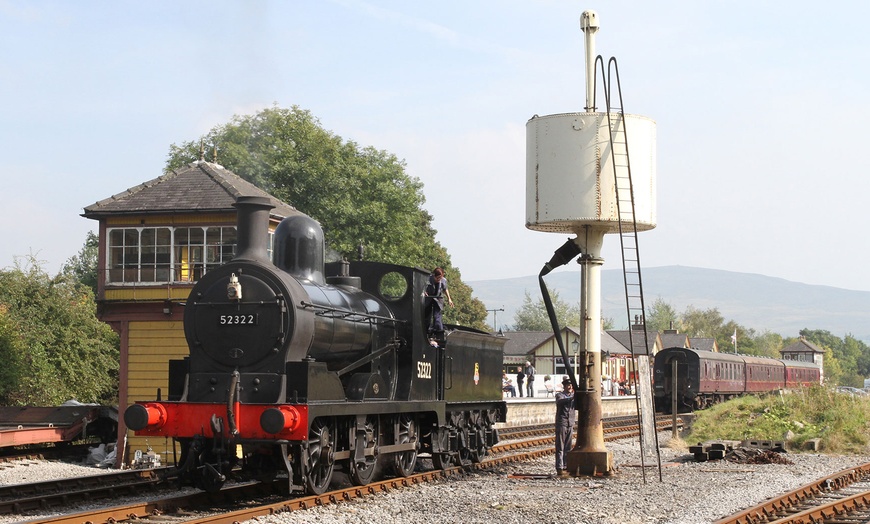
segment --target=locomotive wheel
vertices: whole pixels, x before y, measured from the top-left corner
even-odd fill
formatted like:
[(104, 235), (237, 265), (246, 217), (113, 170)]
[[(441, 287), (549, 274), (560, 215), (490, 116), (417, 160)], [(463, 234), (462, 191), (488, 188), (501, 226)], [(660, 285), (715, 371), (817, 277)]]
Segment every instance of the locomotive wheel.
[(470, 466), (473, 461), (472, 456), (473, 452), (467, 448), (463, 448), (454, 456), (454, 464), (461, 467), (466, 466)]
[[(350, 476), (352, 481), (358, 485), (365, 485), (371, 482), (375, 474), (377, 459), (377, 455), (369, 456), (367, 455), (363, 462), (358, 462), (351, 458)], [(371, 416), (366, 419), (365, 426), (365, 433), (364, 442), (365, 448), (369, 448), (376, 449), (378, 431), (377, 418)]]
[(322, 419), (316, 419), (309, 432), (309, 443), (306, 458), (306, 488), (309, 493), (319, 495), (327, 490), (331, 481), (334, 469), (334, 432), (330, 422)]
[[(400, 452), (394, 455), (392, 468), (396, 476), (406, 477), (412, 474), (416, 465), (417, 453), (416, 449), (412, 451)], [(396, 441), (399, 444), (414, 443), (418, 442), (416, 421), (410, 415), (401, 415), (399, 421), (399, 431)]]
[(468, 458), (471, 462), (476, 464), (481, 462), (486, 453), (485, 432), (485, 424), (483, 415), (479, 412), (475, 412), (470, 415), (468, 425), (469, 433), (475, 434), (478, 444), (477, 448), (473, 449), (469, 448), (468, 453)]
[(451, 464), (451, 458), (449, 454), (441, 453), (433, 453), (432, 456), (433, 468), (437, 470), (446, 470)]

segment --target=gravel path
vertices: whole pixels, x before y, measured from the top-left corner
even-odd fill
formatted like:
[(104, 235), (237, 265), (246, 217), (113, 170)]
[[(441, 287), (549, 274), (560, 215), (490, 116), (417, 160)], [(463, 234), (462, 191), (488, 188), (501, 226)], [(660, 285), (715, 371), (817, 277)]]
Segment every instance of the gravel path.
[[(701, 463), (693, 462), (684, 447), (672, 449), (667, 446), (668, 434), (660, 436), (662, 447), (663, 481), (659, 483), (655, 460), (647, 460), (647, 483), (642, 482), (638, 444), (634, 441), (607, 443), (617, 467), (616, 475), (606, 478), (563, 478), (523, 479), (509, 478), (510, 474), (543, 475), (553, 474), (552, 455), (531, 462), (508, 465), (495, 471), (469, 474), (463, 480), (438, 481), (363, 499), (249, 521), (258, 523), (333, 524), (412, 522), (416, 524), (465, 522), (475, 524), (617, 523), (622, 524), (698, 524), (709, 523), (758, 502), (840, 470), (870, 461), (870, 456), (832, 456), (816, 454), (785, 454), (793, 464), (746, 465), (721, 461)], [(52, 462), (29, 461), (0, 468), (0, 484), (13, 484), (104, 473), (96, 468)], [(21, 521), (21, 516), (0, 516), (0, 524)]]

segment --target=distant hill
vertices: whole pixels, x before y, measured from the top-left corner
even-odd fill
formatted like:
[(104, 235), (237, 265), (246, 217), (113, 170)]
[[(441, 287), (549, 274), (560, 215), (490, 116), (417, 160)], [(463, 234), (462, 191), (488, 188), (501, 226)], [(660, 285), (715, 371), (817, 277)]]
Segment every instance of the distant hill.
[[(841, 338), (848, 334), (870, 344), (870, 292), (848, 290), (825, 286), (809, 285), (761, 275), (681, 266), (643, 268), (642, 272), (645, 301), (648, 308), (659, 296), (681, 314), (690, 305), (698, 309), (717, 308), (726, 321), (731, 320), (759, 332), (770, 331), (786, 337), (795, 336), (803, 328), (827, 330)], [(522, 306), (526, 290), (534, 302), (541, 298), (537, 275), (517, 278), (468, 282), (475, 296), (484, 302), (489, 309), (504, 308), (504, 312), (497, 312), (497, 326), (507, 328), (513, 325), (516, 311)], [(627, 325), (622, 274), (621, 269), (602, 270), (602, 315), (613, 319), (617, 328), (623, 328)], [(545, 280), (551, 292), (555, 289), (564, 301), (573, 303), (579, 301), (580, 273), (567, 271), (546, 275)], [(493, 317), (490, 311), (487, 323), (492, 326)]]

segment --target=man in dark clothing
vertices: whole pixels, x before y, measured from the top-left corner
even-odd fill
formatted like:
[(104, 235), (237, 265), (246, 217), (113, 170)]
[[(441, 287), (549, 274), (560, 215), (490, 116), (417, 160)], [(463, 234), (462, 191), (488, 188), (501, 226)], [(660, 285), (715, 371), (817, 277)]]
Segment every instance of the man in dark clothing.
[(565, 377), (562, 382), (562, 391), (555, 394), (556, 411), (555, 424), (555, 465), (557, 472), (560, 476), (567, 476), (566, 465), (566, 453), (571, 447), (573, 433), (573, 429), (575, 424), (575, 412), (573, 388), (569, 378)]
[(453, 307), (453, 302), (448, 289), (447, 281), (442, 268), (439, 267), (434, 269), (428, 280), (425, 292), (425, 302), (424, 317), (426, 321), (427, 336), (443, 339), (444, 331), (442, 319), (442, 314), (444, 307), (444, 297), (446, 296), (449, 305)]
[(517, 382), (517, 388), (519, 395), (519, 397), (523, 397), (523, 383), (525, 379), (525, 375), (521, 367), (519, 370), (516, 376)]
[(526, 377), (527, 389), (527, 397), (534, 397), (534, 382), (536, 370), (532, 365), (530, 361), (526, 361), (524, 371)]

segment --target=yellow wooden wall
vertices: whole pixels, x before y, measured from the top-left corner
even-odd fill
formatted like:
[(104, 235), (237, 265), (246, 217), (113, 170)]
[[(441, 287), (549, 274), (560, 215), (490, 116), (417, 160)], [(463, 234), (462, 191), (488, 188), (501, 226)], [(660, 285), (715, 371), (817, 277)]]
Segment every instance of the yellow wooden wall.
[[(143, 400), (156, 400), (157, 388), (161, 388), (162, 398), (166, 400), (168, 393), (168, 363), (170, 359), (179, 359), (188, 355), (188, 347), (184, 337), (183, 322), (179, 321), (130, 321), (128, 330), (129, 350), (127, 397), (129, 404)], [(127, 444), (128, 456), (132, 458), (135, 451), (139, 449), (146, 451), (149, 444), (155, 452), (163, 454), (171, 444), (163, 439), (157, 441), (153, 438), (135, 437), (132, 431), (128, 431), (128, 440)], [(162, 455), (165, 462), (171, 460), (171, 456)]]

